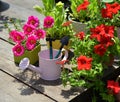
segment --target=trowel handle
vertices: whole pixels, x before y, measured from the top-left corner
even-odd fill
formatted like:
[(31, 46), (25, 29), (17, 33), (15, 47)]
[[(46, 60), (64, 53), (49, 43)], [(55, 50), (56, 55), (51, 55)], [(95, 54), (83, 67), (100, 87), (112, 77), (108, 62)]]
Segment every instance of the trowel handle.
[(64, 57), (63, 56), (62, 61), (67, 60), (68, 56), (68, 51), (65, 49), (63, 47), (61, 51), (62, 53), (65, 52)]
[(56, 64), (59, 64), (63, 66), (67, 61), (68, 63), (67, 57), (68, 59), (68, 51), (63, 48), (61, 51), (61, 52), (65, 52), (64, 55), (64, 56), (61, 61), (57, 61)]

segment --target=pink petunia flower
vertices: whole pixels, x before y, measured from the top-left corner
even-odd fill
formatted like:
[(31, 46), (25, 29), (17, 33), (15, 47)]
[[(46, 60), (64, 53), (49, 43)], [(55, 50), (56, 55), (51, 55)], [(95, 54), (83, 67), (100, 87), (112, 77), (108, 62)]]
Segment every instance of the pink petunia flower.
[(43, 24), (44, 28), (49, 28), (53, 27), (54, 23), (54, 18), (50, 17), (52, 16), (48, 16), (44, 18), (44, 26)]
[(12, 49), (13, 52), (15, 56), (20, 56), (24, 54), (25, 49), (22, 45), (18, 43), (18, 44), (15, 45)]
[(35, 31), (35, 34), (37, 38), (37, 40), (42, 39), (40, 38), (44, 39), (46, 35), (46, 33), (43, 29), (39, 29)]
[(39, 19), (35, 16), (29, 16), (28, 19), (27, 24), (34, 25), (32, 26), (38, 27), (39, 25)]
[(33, 34), (35, 30), (35, 27), (33, 25), (25, 24), (23, 27), (24, 33), (27, 35)]
[(31, 35), (29, 36), (28, 37), (26, 43), (26, 47), (29, 51), (30, 50), (34, 49), (35, 45), (36, 45), (37, 39), (35, 35)]

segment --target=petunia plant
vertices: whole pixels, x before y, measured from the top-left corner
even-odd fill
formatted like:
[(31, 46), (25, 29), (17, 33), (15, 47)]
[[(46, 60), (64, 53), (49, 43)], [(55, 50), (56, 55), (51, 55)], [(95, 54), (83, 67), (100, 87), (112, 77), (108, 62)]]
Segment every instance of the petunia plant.
[(24, 54), (25, 50), (31, 51), (32, 50), (40, 43), (40, 39), (44, 39), (46, 35), (46, 33), (44, 29), (40, 26), (40, 22), (38, 18), (39, 17), (33, 16), (29, 16), (27, 22), (24, 24), (23, 25), (21, 28), (16, 27), (16, 29), (14, 29), (10, 30), (9, 37), (9, 39), (13, 41), (14, 43), (15, 41), (15, 45), (12, 49), (13, 52), (15, 56), (20, 56)]
[(103, 23), (110, 24), (108, 25), (113, 25), (119, 27), (120, 25), (119, 21), (120, 17), (120, 1), (118, 0), (70, 0), (71, 4), (70, 8), (71, 7), (70, 17), (72, 18), (72, 19), (77, 21), (80, 22), (88, 24), (92, 24), (90, 25), (93, 26), (96, 24), (97, 25)]
[(70, 15), (72, 19), (78, 21), (82, 23), (86, 23), (87, 22), (91, 19), (95, 19), (98, 15), (97, 15), (100, 10), (99, 9), (99, 0), (70, 0), (71, 4), (70, 9), (71, 7), (71, 10)]
[[(114, 97), (111, 97), (114, 95), (109, 95), (107, 92), (107, 87), (106, 87), (104, 82), (101, 79), (103, 78), (104, 72), (105, 70), (109, 70), (109, 67), (112, 66), (114, 60), (114, 56), (119, 56), (120, 54), (120, 43), (119, 39), (116, 35), (116, 30), (114, 26), (105, 24), (101, 24), (99, 25), (93, 25), (96, 27), (90, 28), (90, 29), (88, 33), (80, 32), (74, 35), (71, 40), (72, 40), (72, 47), (74, 54), (74, 56), (70, 62), (71, 66), (71, 71), (65, 69), (64, 68), (61, 76), (63, 84), (64, 85), (70, 85), (74, 87), (79, 87), (81, 86), (87, 88), (94, 87), (95, 91), (98, 91), (99, 95), (104, 99), (102, 100), (106, 100), (109, 102), (115, 102), (110, 100), (114, 100)], [(108, 98), (109, 96), (111, 98)], [(106, 96), (107, 98), (105, 98)]]

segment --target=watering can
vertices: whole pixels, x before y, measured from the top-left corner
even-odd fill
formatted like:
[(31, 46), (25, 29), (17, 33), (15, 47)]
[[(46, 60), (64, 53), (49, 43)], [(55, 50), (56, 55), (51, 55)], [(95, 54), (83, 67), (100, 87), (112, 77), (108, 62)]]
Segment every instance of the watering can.
[[(58, 52), (58, 50), (54, 49), (53, 50), (53, 59), (50, 59), (49, 56), (50, 53), (48, 48), (47, 50), (43, 50), (38, 53), (39, 59), (39, 67), (37, 67), (33, 65), (31, 65), (29, 60), (28, 58), (24, 58), (20, 61), (19, 66), (20, 69), (25, 70), (26, 68), (30, 68), (29, 69), (38, 73), (39, 73), (41, 78), (45, 80), (55, 80), (60, 78), (61, 72), (61, 65), (56, 63), (60, 62), (58, 61), (63, 61), (67, 60), (68, 56), (68, 54), (67, 50), (63, 49), (62, 50), (62, 51), (58, 58), (55, 58), (55, 57)], [(63, 51), (64, 53), (64, 54), (62, 53)]]

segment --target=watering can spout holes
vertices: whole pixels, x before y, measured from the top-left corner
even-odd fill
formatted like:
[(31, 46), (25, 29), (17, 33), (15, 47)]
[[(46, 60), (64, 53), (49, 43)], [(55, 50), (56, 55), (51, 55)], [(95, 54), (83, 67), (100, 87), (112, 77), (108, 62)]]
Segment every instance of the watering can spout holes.
[(19, 64), (19, 68), (23, 70), (27, 69), (29, 66), (30, 62), (28, 58), (23, 58), (20, 62)]

